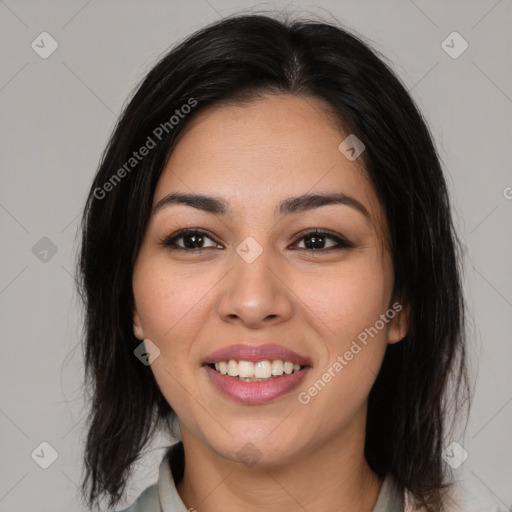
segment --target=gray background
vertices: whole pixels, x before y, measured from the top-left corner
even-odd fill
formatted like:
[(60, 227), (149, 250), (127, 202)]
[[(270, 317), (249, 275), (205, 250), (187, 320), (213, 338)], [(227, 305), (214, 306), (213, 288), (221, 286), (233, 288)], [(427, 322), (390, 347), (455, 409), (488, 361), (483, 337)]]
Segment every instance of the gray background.
[[(83, 397), (80, 313), (72, 276), (77, 243), (78, 218), (102, 150), (129, 93), (160, 55), (177, 40), (216, 19), (241, 10), (282, 10), (286, 2), (263, 3), (235, 0), (148, 1), (30, 1), (0, 0), (1, 65), (0, 70), (1, 148), (0, 224), (2, 233), (0, 279), (0, 308), (3, 343), (0, 394), (1, 455), (0, 460), (0, 512), (81, 510), (76, 493), (81, 471), (85, 411)], [(425, 114), (437, 142), (452, 192), (456, 223), (465, 246), (465, 287), (470, 313), (471, 354), (476, 387), (472, 412), (465, 436), (457, 439), (470, 455), (455, 473), (489, 492), (502, 507), (512, 505), (512, 384), (510, 334), (512, 327), (512, 187), (511, 157), (512, 63), (511, 0), (451, 1), (390, 0), (302, 2), (298, 0), (288, 3), (288, 12), (312, 12), (329, 19), (331, 13), (348, 28), (362, 34), (374, 47), (388, 57)], [(156, 439), (138, 469), (125, 503), (131, 502), (145, 486), (153, 482), (167, 439)], [(440, 44), (455, 30), (470, 44), (467, 50), (454, 60)], [(59, 454), (49, 469), (42, 469), (30, 455), (46, 440)], [(44, 60), (30, 45), (46, 30), (60, 45), (53, 54)], [(448, 41), (455, 51), (461, 48), (461, 40)], [(43, 460), (51, 451), (37, 451)]]

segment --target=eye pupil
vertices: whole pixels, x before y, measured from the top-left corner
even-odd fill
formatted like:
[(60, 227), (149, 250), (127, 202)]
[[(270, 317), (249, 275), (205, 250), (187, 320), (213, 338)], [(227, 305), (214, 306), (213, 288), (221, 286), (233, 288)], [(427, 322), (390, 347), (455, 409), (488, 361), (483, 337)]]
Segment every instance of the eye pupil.
[(204, 241), (204, 238), (202, 234), (198, 234), (195, 233), (191, 234), (187, 234), (183, 235), (183, 243), (186, 249), (187, 248), (192, 248), (201, 247)]
[[(305, 244), (304, 244), (307, 249), (317, 249), (322, 248), (325, 244), (325, 237), (321, 235), (312, 235), (305, 238)], [(320, 246), (316, 245), (319, 244)], [(311, 242), (308, 241), (313, 241)]]

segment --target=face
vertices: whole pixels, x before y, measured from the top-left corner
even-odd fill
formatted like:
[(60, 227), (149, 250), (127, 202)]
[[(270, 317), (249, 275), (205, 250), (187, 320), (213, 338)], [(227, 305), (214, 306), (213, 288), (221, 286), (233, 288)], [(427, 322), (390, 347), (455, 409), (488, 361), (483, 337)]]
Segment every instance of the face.
[[(392, 296), (393, 270), (385, 242), (387, 231), (383, 210), (359, 160), (350, 160), (337, 148), (347, 136), (326, 113), (320, 100), (277, 94), (242, 105), (211, 106), (189, 122), (168, 162), (155, 190), (152, 213), (133, 273), (134, 310), (134, 334), (155, 344), (161, 352), (150, 366), (161, 391), (179, 418), (183, 439), (193, 439), (226, 458), (236, 460), (253, 456), (262, 463), (284, 463), (348, 436), (364, 436), (367, 397), (378, 372), (388, 343), (398, 342), (405, 334), (405, 324), (398, 311), (401, 307)], [(201, 201), (179, 198), (177, 194), (209, 196)], [(296, 199), (306, 195), (328, 196), (332, 199)]]

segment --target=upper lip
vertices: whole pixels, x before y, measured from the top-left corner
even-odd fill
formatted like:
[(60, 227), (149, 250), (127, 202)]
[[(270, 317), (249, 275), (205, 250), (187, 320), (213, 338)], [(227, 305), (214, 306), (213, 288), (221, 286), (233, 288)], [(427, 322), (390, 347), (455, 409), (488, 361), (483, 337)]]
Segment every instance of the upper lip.
[(217, 363), (217, 362), (233, 360), (241, 360), (255, 362), (266, 360), (279, 360), (288, 361), (305, 366), (312, 366), (311, 359), (292, 350), (276, 344), (256, 344), (244, 343), (229, 346), (219, 349), (207, 356), (203, 362), (205, 364)]

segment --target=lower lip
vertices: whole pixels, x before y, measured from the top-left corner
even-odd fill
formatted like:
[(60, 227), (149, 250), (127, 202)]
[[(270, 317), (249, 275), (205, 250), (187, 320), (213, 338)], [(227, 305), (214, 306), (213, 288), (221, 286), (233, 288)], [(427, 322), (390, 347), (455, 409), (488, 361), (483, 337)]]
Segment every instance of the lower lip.
[(246, 382), (230, 376), (222, 374), (213, 369), (206, 364), (204, 367), (211, 381), (217, 389), (230, 398), (238, 402), (249, 404), (260, 404), (269, 402), (288, 393), (299, 385), (309, 370), (308, 366), (295, 373), (289, 374), (285, 374), (268, 381), (262, 381)]

